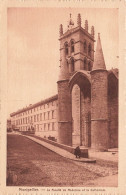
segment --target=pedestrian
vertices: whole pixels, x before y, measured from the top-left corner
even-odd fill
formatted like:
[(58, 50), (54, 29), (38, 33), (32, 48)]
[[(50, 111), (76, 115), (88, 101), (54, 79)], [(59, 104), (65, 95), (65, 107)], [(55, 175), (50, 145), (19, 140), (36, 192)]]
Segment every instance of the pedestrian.
[(79, 146), (77, 146), (74, 151), (74, 155), (75, 155), (77, 159), (79, 157), (80, 159), (81, 155), (81, 151)]

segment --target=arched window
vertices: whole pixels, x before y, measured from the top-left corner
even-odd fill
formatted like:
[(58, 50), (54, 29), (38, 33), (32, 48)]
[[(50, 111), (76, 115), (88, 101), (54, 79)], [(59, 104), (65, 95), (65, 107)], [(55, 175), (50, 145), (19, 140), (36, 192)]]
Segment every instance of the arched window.
[(87, 50), (87, 44), (85, 40), (84, 42), (84, 51), (86, 54)]
[(87, 68), (87, 61), (85, 57), (84, 59), (84, 70), (88, 69)]
[(88, 70), (91, 71), (91, 62), (88, 62)]
[(71, 44), (71, 53), (74, 52), (74, 41), (72, 39)]
[(91, 58), (91, 44), (89, 44), (88, 49), (88, 54)]
[(65, 43), (65, 54), (68, 55), (68, 43)]
[(74, 59), (72, 57), (71, 62), (71, 71), (72, 73), (75, 69), (74, 64)]
[(69, 69), (69, 64), (67, 60), (67, 69)]

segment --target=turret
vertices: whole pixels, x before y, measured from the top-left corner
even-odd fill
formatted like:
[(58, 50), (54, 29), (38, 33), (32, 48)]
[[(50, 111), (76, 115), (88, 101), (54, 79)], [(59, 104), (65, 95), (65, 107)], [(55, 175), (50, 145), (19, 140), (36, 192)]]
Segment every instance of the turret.
[(96, 50), (94, 60), (93, 69), (91, 72), (91, 141), (92, 139), (91, 147), (95, 149), (96, 150), (103, 150), (103, 151), (108, 149), (108, 143), (109, 139), (108, 132), (108, 73), (106, 69), (104, 58), (102, 50), (101, 42), (100, 38), (100, 34), (98, 34), (98, 37)]
[(61, 37), (63, 34), (63, 26), (64, 25), (60, 24), (59, 33)]
[(85, 29), (88, 33), (88, 20), (85, 20)]
[(94, 31), (94, 26), (92, 26), (91, 29), (91, 34), (94, 39), (95, 32)]
[(81, 16), (79, 12), (77, 19), (77, 24), (80, 28), (81, 26)]

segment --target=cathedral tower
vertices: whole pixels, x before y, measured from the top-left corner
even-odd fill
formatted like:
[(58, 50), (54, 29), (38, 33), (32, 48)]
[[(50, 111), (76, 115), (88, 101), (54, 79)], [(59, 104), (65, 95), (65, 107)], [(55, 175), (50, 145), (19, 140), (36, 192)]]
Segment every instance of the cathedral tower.
[(82, 15), (78, 14), (77, 21), (77, 26), (75, 27), (70, 13), (70, 18), (68, 24), (67, 29), (64, 33), (63, 30), (63, 26), (61, 23), (60, 28), (60, 32), (59, 30), (60, 36), (59, 40), (60, 42), (60, 71), (58, 83), (58, 135), (59, 139), (58, 141), (63, 144), (70, 145), (72, 145), (72, 113), (71, 98), (71, 94), (69, 88), (69, 81), (71, 77), (72, 76), (78, 71), (83, 70), (87, 71), (91, 71), (92, 69), (94, 58), (94, 28), (92, 25), (91, 32), (90, 34), (88, 31), (88, 23), (87, 19), (85, 22), (85, 26), (84, 28), (82, 27), (81, 16)]

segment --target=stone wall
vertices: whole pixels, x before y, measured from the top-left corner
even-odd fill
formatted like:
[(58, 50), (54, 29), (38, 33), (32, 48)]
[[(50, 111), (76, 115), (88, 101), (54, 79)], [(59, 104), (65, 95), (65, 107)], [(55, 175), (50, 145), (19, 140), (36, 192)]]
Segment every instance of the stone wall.
[(118, 81), (116, 77), (115, 78), (114, 74), (109, 74), (108, 79), (108, 100), (109, 122), (109, 148), (114, 148), (118, 147)]
[(64, 80), (62, 81), (58, 81), (58, 141), (59, 143), (68, 145), (72, 145), (72, 114), (71, 101), (71, 97), (68, 85), (68, 80)]
[(109, 148), (117, 148), (118, 146), (118, 100), (119, 99), (115, 98), (111, 100), (109, 100), (108, 108), (109, 106), (109, 120), (110, 118), (109, 125)]
[(80, 145), (80, 89), (78, 85), (76, 83), (73, 87), (72, 92), (72, 144), (73, 146), (77, 146)]
[(107, 76), (108, 74), (106, 70), (96, 70), (91, 72), (91, 80), (92, 84), (91, 91), (91, 143), (91, 147), (97, 150), (107, 150), (109, 146), (108, 147), (109, 142), (108, 127), (108, 89), (107, 91), (108, 85), (108, 80)]

